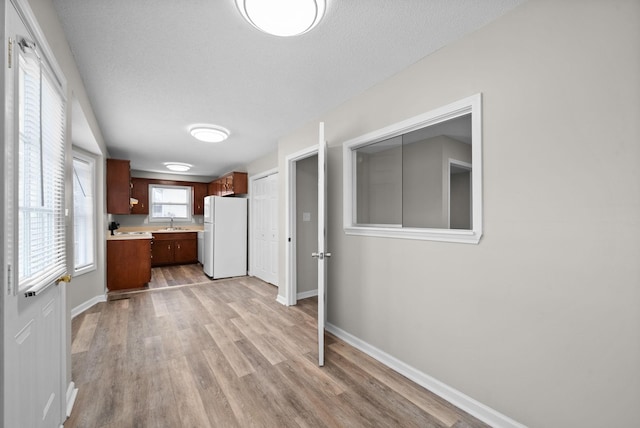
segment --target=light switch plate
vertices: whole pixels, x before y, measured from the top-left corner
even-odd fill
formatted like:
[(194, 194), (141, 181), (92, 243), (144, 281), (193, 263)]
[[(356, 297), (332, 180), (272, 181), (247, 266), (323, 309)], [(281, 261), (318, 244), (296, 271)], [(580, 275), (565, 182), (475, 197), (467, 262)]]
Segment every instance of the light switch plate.
[(303, 217), (302, 215), (303, 222), (307, 222), (311, 221), (311, 213), (307, 212), (303, 212)]

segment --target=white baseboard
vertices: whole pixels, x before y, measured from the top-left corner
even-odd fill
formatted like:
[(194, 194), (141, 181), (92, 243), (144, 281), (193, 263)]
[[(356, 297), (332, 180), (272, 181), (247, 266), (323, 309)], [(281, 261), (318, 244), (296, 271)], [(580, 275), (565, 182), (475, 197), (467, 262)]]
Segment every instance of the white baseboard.
[(493, 427), (508, 428), (526, 428), (526, 426), (504, 415), (457, 390), (430, 376), (410, 366), (394, 357), (341, 329), (332, 324), (326, 323), (326, 330), (342, 340), (418, 384), (480, 420)]
[(284, 296), (278, 295), (276, 299), (277, 302), (285, 306), (288, 306), (286, 300), (286, 298)]
[(299, 300), (311, 297), (317, 296), (318, 295), (318, 291), (316, 288), (315, 290), (305, 291), (306, 292), (297, 293), (296, 297), (298, 301)]
[(66, 413), (68, 418), (71, 414), (77, 395), (79, 389), (75, 388), (75, 384), (72, 380), (69, 384), (66, 395)]
[(73, 318), (98, 303), (107, 301), (107, 295), (100, 295), (94, 297), (83, 303), (77, 306), (71, 310), (71, 317)]

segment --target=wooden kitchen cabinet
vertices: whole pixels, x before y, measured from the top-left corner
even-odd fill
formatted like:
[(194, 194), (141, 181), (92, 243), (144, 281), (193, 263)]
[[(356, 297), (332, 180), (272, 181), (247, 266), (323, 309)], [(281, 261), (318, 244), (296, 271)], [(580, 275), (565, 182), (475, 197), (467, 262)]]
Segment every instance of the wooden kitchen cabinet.
[(197, 232), (170, 232), (166, 233), (153, 233), (152, 258), (152, 266), (156, 266), (176, 264), (186, 264), (197, 263)]
[(173, 264), (174, 259), (172, 245), (172, 240), (164, 240), (164, 234), (160, 235), (154, 234), (151, 249), (151, 258), (152, 266), (157, 266)]
[(190, 237), (186, 239), (178, 239), (174, 240), (174, 264), (182, 264), (197, 263), (197, 233), (194, 233), (194, 238)]
[(209, 184), (209, 194), (219, 196), (232, 196), (238, 194), (248, 194), (248, 178), (247, 173), (241, 172), (232, 172), (221, 177), (213, 181)]
[(131, 197), (138, 200), (138, 203), (131, 206), (130, 214), (140, 214), (149, 215), (149, 208), (148, 204), (149, 200), (149, 195), (148, 191), (149, 181), (148, 179), (132, 177), (131, 180)]
[(220, 183), (216, 179), (208, 184), (208, 195), (219, 196), (220, 194)]
[(106, 168), (106, 186), (107, 212), (111, 214), (130, 214), (130, 192), (131, 188), (130, 169), (130, 162), (127, 160), (107, 159)]
[(194, 199), (193, 208), (193, 215), (204, 215), (204, 199), (208, 193), (208, 183), (193, 183), (193, 195)]
[(144, 287), (151, 279), (151, 239), (123, 239), (121, 240), (107, 240), (107, 288), (111, 291)]

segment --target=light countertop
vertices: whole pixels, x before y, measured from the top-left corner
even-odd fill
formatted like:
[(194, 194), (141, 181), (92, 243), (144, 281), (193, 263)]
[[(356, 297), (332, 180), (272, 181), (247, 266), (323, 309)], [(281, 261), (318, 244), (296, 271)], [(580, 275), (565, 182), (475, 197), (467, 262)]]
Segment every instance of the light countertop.
[(107, 240), (117, 240), (140, 239), (152, 239), (152, 233), (179, 233), (198, 232), (204, 230), (204, 225), (190, 225), (188, 226), (178, 226), (173, 228), (148, 226), (144, 227), (122, 227), (116, 230), (114, 235), (107, 233)]
[(122, 240), (143, 239), (152, 239), (152, 234), (149, 232), (117, 232), (116, 230), (115, 235), (107, 234), (107, 240)]

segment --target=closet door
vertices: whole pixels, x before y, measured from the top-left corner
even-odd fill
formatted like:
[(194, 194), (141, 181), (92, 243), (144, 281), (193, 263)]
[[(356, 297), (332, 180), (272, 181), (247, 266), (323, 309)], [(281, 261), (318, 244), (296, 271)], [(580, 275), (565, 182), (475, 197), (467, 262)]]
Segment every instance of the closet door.
[(252, 190), (252, 268), (252, 275), (277, 286), (278, 282), (278, 180), (278, 174), (275, 173), (253, 181)]

